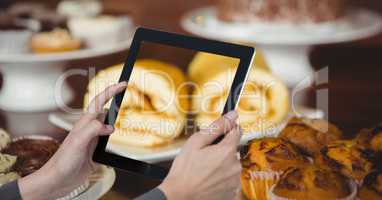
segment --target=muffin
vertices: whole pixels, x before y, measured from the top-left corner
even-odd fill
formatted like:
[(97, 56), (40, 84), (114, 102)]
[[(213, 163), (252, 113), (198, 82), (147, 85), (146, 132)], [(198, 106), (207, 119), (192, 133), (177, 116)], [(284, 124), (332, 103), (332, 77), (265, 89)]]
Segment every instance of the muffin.
[(15, 138), (6, 148), (2, 150), (2, 153), (8, 154), (10, 155), (17, 156), (17, 160), (13, 168), (19, 175), (23, 177), (28, 175), (36, 171), (42, 167), (53, 155), (59, 147), (59, 143), (51, 138), (46, 136), (29, 136), (25, 137)]
[(288, 123), (281, 133), (280, 136), (295, 145), (299, 148), (306, 154), (312, 156), (320, 152), (321, 148), (329, 143), (342, 138), (342, 132), (334, 125), (323, 119), (315, 119), (299, 118), (293, 117)]
[(81, 41), (80, 40), (73, 37), (69, 34), (69, 32), (63, 29), (56, 29), (50, 32), (44, 32), (38, 33), (32, 36), (30, 43), (30, 46), (33, 52), (42, 54), (43, 53), (53, 53), (71, 51), (75, 50), (80, 49), (81, 45)]
[(350, 182), (350, 180), (344, 176), (340, 174), (327, 169), (320, 168), (315, 165), (308, 165), (306, 166), (292, 167), (283, 173), (279, 181), (271, 190), (271, 199), (283, 199), (306, 200), (306, 199), (313, 200), (323, 200), (354, 199), (356, 192), (356, 185)]
[(360, 131), (355, 139), (357, 143), (358, 144), (377, 153), (381, 153), (382, 151), (382, 124), (379, 124), (379, 125), (373, 128), (367, 129), (363, 129)]
[(373, 166), (373, 155), (369, 152), (364, 149), (353, 141), (349, 140), (340, 140), (338, 141), (332, 142), (322, 148), (320, 153), (315, 159), (316, 163), (321, 166), (339, 172), (344, 175), (350, 178), (355, 180), (360, 185), (365, 176), (372, 170)]
[(362, 186), (359, 191), (358, 196), (359, 199), (362, 200), (378, 200), (382, 199), (382, 171), (377, 171), (371, 173), (365, 177), (365, 180)]
[(248, 154), (242, 159), (243, 170), (241, 174), (241, 182), (244, 195), (249, 199), (269, 199), (268, 192), (269, 188), (277, 182), (282, 172), (290, 167), (301, 166), (311, 163), (308, 159), (299, 152), (299, 150), (286, 140), (279, 138), (264, 138), (262, 139), (253, 140), (249, 146)]

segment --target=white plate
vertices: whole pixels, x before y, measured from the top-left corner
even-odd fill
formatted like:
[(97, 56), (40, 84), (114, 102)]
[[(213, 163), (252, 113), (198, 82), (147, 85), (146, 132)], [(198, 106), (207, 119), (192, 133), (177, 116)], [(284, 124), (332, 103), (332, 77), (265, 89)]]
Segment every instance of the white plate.
[(89, 179), (90, 183), (89, 187), (82, 193), (72, 199), (73, 200), (94, 200), (99, 199), (109, 191), (115, 182), (116, 176), (115, 172), (113, 168), (102, 165), (101, 164), (98, 170), (97, 168), (97, 171), (90, 175)]
[(118, 43), (113, 45), (94, 48), (89, 48), (72, 51), (56, 53), (42, 54), (27, 53), (23, 54), (0, 54), (0, 63), (20, 63), (43, 62), (49, 62), (66, 61), (78, 59), (82, 59), (95, 57), (112, 54), (126, 50), (130, 47), (133, 35), (133, 31), (128, 33), (127, 39)]
[[(154, 148), (132, 147), (110, 143), (110, 151), (122, 156), (129, 157), (134, 159), (143, 161), (153, 163), (170, 160), (174, 158), (180, 151), (187, 138), (183, 137), (176, 139), (175, 141), (168, 145), (163, 146)], [(53, 124), (68, 131), (72, 130), (74, 123), (80, 118), (80, 114), (76, 115), (56, 112), (57, 113), (49, 113), (49, 121)], [(324, 113), (318, 110), (302, 107), (297, 109), (299, 114), (311, 118), (324, 118)], [(259, 138), (264, 137), (264, 134), (258, 132), (254, 132), (243, 135), (241, 139), (241, 144), (245, 144), (249, 141), (255, 138)], [(282, 123), (282, 124), (274, 129), (271, 132), (265, 133), (269, 136), (276, 136), (282, 129), (286, 123)]]
[(294, 25), (284, 23), (256, 22), (250, 23), (226, 22), (220, 21), (217, 17), (215, 7), (207, 7), (192, 11), (184, 16), (181, 23), (184, 28), (191, 33), (205, 37), (223, 40), (235, 40), (253, 42), (260, 44), (306, 45), (335, 43), (349, 41), (360, 39), (374, 35), (382, 31), (382, 17), (374, 12), (364, 9), (350, 10), (347, 15), (337, 20), (329, 22), (314, 24), (314, 23)]

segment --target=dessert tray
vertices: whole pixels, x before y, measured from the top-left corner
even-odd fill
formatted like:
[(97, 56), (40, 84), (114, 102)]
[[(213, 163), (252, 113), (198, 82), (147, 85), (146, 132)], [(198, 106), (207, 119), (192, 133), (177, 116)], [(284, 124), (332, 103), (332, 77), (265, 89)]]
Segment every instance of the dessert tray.
[(312, 45), (344, 42), (366, 38), (377, 34), (382, 31), (382, 17), (372, 11), (363, 9), (351, 10), (342, 18), (329, 22), (313, 24), (313, 23), (296, 25), (292, 24), (256, 21), (251, 23), (225, 22), (218, 19), (215, 7), (207, 7), (192, 11), (184, 16), (181, 22), (183, 28), (191, 33), (204, 37), (221, 40), (244, 42), (255, 44), (262, 52), (273, 73), (282, 79), (289, 87), (293, 87), (301, 81), (307, 76), (312, 75), (313, 71), (308, 58), (309, 51)]
[(90, 185), (89, 186), (85, 191), (81, 193), (77, 196), (71, 199), (74, 200), (81, 200), (98, 199), (102, 197), (106, 193), (110, 190), (114, 183), (116, 178), (116, 175), (114, 169), (103, 165), (100, 165), (96, 172), (93, 173), (89, 178)]
[[(174, 140), (171, 144), (160, 147), (151, 148), (135, 147), (129, 147), (112, 143), (109, 144), (110, 148), (115, 153), (120, 155), (147, 162), (154, 163), (173, 159), (180, 151), (182, 146), (188, 138), (186, 137), (181, 137)], [(81, 114), (70, 114), (59, 112), (49, 113), (49, 121), (56, 126), (69, 131), (73, 128), (75, 122), (80, 118)], [(282, 129), (286, 123), (282, 123), (277, 127), (266, 133), (254, 132), (243, 135), (241, 139), (241, 144), (244, 145), (249, 141), (256, 138), (264, 137), (264, 133), (270, 136), (276, 136)], [(293, 112), (300, 116), (304, 116), (310, 118), (323, 118), (324, 114), (322, 111), (304, 107), (299, 107)], [(291, 113), (290, 116), (297, 115)]]

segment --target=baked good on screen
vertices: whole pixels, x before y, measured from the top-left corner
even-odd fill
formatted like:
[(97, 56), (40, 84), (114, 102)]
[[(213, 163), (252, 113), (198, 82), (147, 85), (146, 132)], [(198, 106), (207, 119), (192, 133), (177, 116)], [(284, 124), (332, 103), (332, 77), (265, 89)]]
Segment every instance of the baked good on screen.
[(287, 199), (302, 200), (320, 200), (324, 199), (326, 200), (349, 199), (353, 196), (353, 199), (356, 193), (356, 187), (352, 187), (350, 184), (349, 179), (340, 174), (327, 169), (320, 168), (314, 165), (309, 165), (305, 166), (293, 167), (289, 169), (281, 176), (280, 180), (274, 187), (272, 191), (271, 196), (279, 197)]
[[(133, 72), (130, 77), (129, 83), (115, 124), (116, 131), (110, 137), (109, 141), (115, 143), (127, 145), (151, 147), (165, 144), (171, 142), (183, 132), (189, 105), (188, 98), (188, 88), (180, 85), (186, 81), (186, 78), (182, 71), (176, 66), (161, 61), (146, 59), (135, 61)], [(89, 82), (87, 95), (85, 95), (84, 106), (86, 108), (93, 97), (102, 91), (108, 86), (118, 82), (123, 66), (117, 65), (101, 71)], [(110, 107), (110, 101), (106, 106), (106, 108)]]
[(357, 135), (356, 139), (355, 139), (358, 144), (364, 147), (377, 153), (382, 153), (382, 124), (380, 124), (372, 128), (366, 128), (361, 130)]
[[(267, 137), (268, 131), (275, 130), (278, 126), (285, 118), (289, 111), (289, 95), (286, 86), (276, 77), (268, 71), (259, 68), (251, 67), (248, 77), (243, 89), (238, 105), (239, 122), (245, 133), (255, 132), (260, 132)], [(221, 115), (229, 94), (230, 89), (240, 60), (223, 56), (204, 53), (197, 53), (189, 66), (190, 78), (195, 84), (192, 99), (192, 113), (196, 114), (195, 121), (196, 125), (202, 128), (207, 126)], [(202, 55), (207, 55), (215, 61), (209, 63), (208, 69), (194, 66), (201, 65), (198, 61)], [(198, 76), (198, 74), (204, 74), (204, 76)], [(234, 107), (231, 101), (231, 107)], [(239, 92), (235, 88), (236, 93)]]
[(313, 156), (319, 152), (322, 147), (330, 142), (341, 139), (343, 134), (336, 126), (323, 119), (316, 119), (300, 118), (294, 117), (290, 119), (287, 125), (280, 134), (280, 138), (281, 137), (289, 141), (301, 149), (305, 153), (311, 156)]
[(358, 194), (358, 198), (361, 200), (378, 200), (382, 199), (382, 171), (375, 171), (366, 176), (364, 182), (362, 186), (359, 190)]
[(346, 0), (220, 0), (218, 5), (217, 14), (220, 19), (224, 21), (235, 21), (242, 22), (259, 21), (276, 22), (299, 23), (314, 23), (325, 22), (335, 20), (343, 16), (346, 11)]

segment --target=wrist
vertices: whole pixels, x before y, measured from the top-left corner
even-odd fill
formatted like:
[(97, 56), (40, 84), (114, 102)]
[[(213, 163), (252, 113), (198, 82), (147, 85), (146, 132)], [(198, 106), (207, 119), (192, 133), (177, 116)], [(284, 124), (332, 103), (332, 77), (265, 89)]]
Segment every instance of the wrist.
[(23, 200), (35, 200), (52, 199), (54, 196), (54, 186), (55, 184), (53, 172), (52, 170), (43, 170), (41, 169), (27, 176), (20, 179), (19, 178), (18, 185), (20, 190), (20, 194)]
[(165, 195), (167, 199), (168, 200), (187, 199), (189, 199), (188, 195), (184, 187), (175, 182), (176, 181), (169, 180), (166, 178), (158, 187)]

